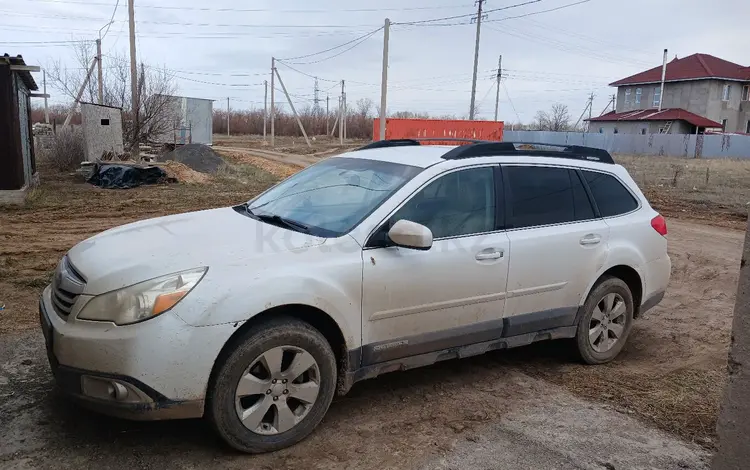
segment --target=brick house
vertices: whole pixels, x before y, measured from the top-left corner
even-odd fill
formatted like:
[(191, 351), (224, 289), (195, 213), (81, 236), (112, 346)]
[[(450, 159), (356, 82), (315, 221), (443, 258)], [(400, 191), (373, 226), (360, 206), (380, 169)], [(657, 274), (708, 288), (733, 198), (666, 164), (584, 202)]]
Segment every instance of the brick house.
[[(667, 64), (664, 93), (661, 97), (661, 83), (662, 67), (658, 66), (648, 70), (614, 82), (609, 85), (617, 88), (616, 106), (615, 111), (590, 119), (589, 132), (642, 134), (655, 133), (684, 134), (702, 133), (708, 129), (718, 129), (727, 132), (750, 133), (750, 68), (706, 54), (694, 54), (680, 59), (676, 58)], [(658, 109), (661, 101), (662, 109)]]

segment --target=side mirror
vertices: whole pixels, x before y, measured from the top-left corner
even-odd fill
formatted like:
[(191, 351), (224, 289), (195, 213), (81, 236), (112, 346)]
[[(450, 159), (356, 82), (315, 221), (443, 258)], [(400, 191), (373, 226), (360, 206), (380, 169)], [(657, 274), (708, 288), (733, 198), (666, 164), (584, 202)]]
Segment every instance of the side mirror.
[(428, 250), (432, 247), (433, 237), (431, 230), (425, 226), (411, 221), (402, 219), (395, 223), (388, 232), (388, 236), (393, 243), (402, 247), (420, 250)]

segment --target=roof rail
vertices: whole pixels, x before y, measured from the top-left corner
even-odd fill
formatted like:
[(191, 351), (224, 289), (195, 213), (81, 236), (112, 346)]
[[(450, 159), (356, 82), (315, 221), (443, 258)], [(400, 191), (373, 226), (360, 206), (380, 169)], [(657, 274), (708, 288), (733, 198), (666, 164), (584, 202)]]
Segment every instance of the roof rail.
[(399, 139), (375, 141), (356, 150), (361, 150), (392, 147), (411, 146), (419, 146), (423, 142), (460, 142), (469, 143), (469, 145), (462, 145), (452, 149), (443, 155), (442, 158), (448, 160), (487, 156), (514, 156), (518, 155), (531, 156), (565, 158), (613, 164), (615, 163), (610, 153), (603, 149), (573, 145), (565, 145), (525, 142), (502, 142), (457, 138), (430, 138), (428, 139)]
[(485, 156), (513, 156), (517, 155), (547, 157), (565, 158), (613, 164), (615, 163), (609, 152), (603, 149), (572, 145), (562, 145), (541, 143), (519, 142), (485, 142), (457, 147), (443, 155), (442, 159), (458, 159)]

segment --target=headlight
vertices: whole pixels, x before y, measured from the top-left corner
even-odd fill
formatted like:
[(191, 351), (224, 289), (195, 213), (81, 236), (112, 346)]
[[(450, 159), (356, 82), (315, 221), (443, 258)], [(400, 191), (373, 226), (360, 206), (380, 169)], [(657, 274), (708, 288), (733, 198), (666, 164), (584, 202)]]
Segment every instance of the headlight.
[(203, 267), (164, 276), (146, 281), (118, 290), (96, 296), (86, 304), (76, 318), (97, 321), (111, 321), (118, 325), (126, 325), (142, 321), (158, 315), (172, 308), (196, 286), (208, 269)]

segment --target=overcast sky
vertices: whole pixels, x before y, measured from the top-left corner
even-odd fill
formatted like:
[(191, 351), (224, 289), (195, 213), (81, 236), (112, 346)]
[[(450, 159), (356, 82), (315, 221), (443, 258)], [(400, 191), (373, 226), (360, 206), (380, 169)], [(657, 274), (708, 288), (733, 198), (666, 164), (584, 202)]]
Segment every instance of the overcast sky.
[[(482, 26), (477, 94), (481, 118), (493, 118), (495, 94), (494, 77), (499, 55), (503, 54), (503, 85), (500, 90), (500, 120), (531, 122), (536, 111), (558, 102), (568, 105), (574, 120), (583, 112), (589, 92), (595, 93), (594, 115), (604, 108), (614, 90), (607, 83), (661, 64), (663, 48), (668, 47), (670, 58), (701, 52), (750, 66), (747, 30), (750, 6), (748, 0), (627, 0), (591, 0), (553, 11), (517, 18), (513, 17), (569, 5), (581, 0), (540, 0), (527, 5), (488, 13)], [(381, 27), (386, 16), (395, 24), (470, 14), (476, 10), (471, 0), (315, 0), (250, 0), (242, 2), (227, 0), (135, 0), (138, 62), (167, 68), (174, 73), (181, 95), (215, 99), (215, 108), (225, 108), (228, 96), (233, 108), (263, 108), (263, 80), (269, 78), (271, 57), (292, 58), (333, 48)], [(394, 24), (391, 28), (388, 112), (405, 110), (462, 116), (468, 115), (476, 27), (467, 16), (435, 23), (415, 25)], [(0, 0), (0, 53), (22, 54), (28, 63), (43, 66), (58, 58), (76, 68), (70, 45), (59, 42), (81, 39), (93, 40), (112, 15), (117, 0)], [(321, 107), (330, 94), (332, 109), (340, 92), (339, 80), (347, 80), (347, 98), (350, 105), (360, 98), (369, 98), (379, 104), (383, 38), (382, 29), (365, 40), (315, 56), (289, 61), (297, 70), (319, 77)], [(102, 43), (106, 56), (128, 54), (127, 0), (121, 0), (110, 28)], [(312, 104), (314, 80), (279, 64), (279, 71), (298, 108)], [(486, 0), (484, 10), (503, 8), (529, 0)], [(57, 93), (52, 103), (68, 102)]]

